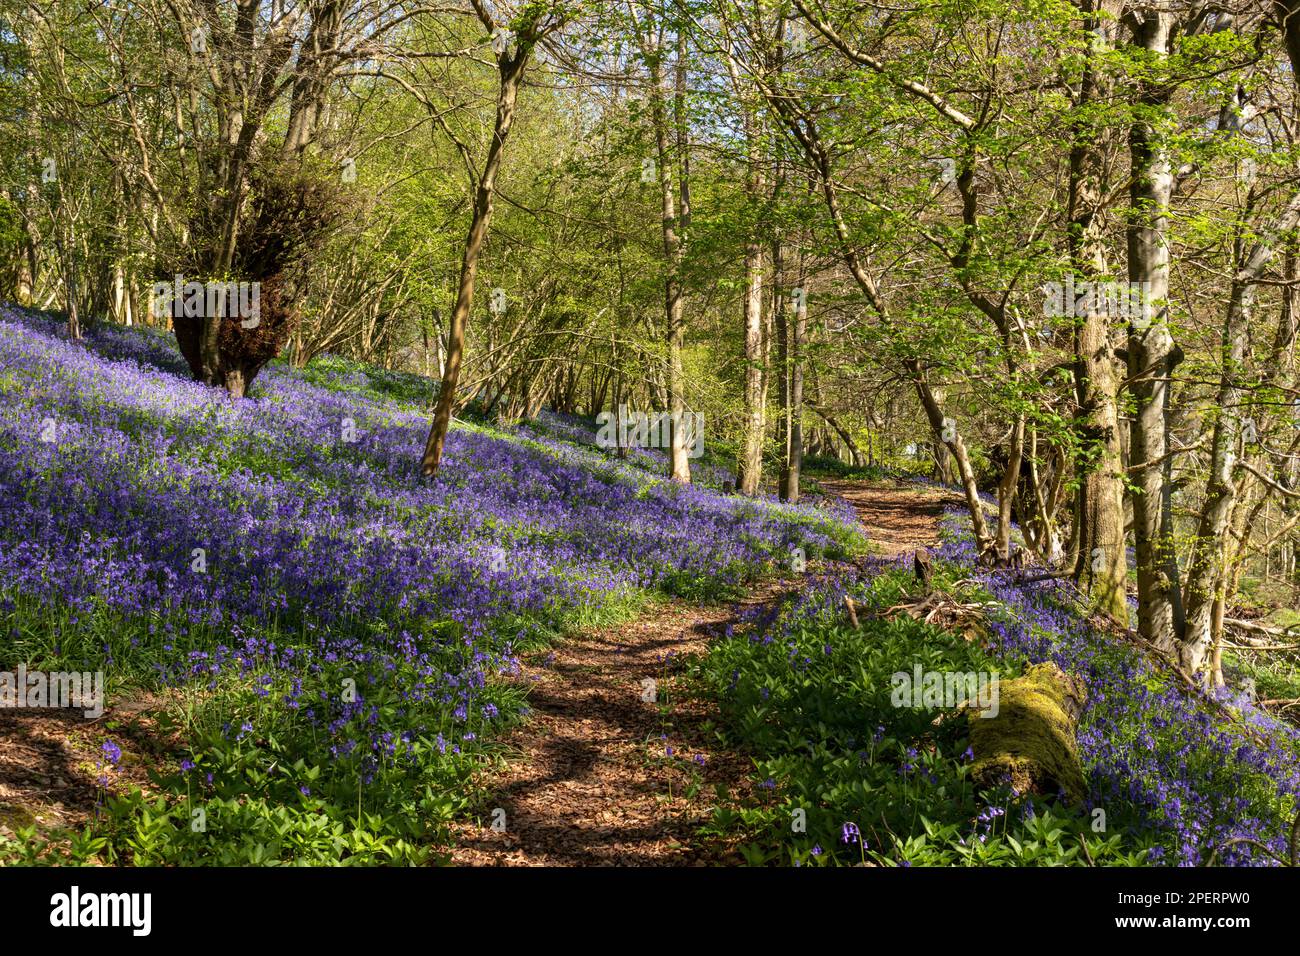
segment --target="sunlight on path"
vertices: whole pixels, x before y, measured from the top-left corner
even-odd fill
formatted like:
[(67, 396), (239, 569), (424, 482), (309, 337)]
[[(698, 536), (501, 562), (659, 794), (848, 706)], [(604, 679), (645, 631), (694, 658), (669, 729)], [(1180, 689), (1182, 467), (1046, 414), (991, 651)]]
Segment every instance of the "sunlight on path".
[[(745, 796), (749, 763), (743, 756), (714, 749), (718, 741), (710, 725), (717, 717), (706, 700), (679, 697), (677, 673), (684, 656), (704, 654), (710, 640), (746, 609), (779, 601), (795, 589), (794, 581), (767, 582), (736, 605), (701, 607), (677, 600), (666, 603), (640, 619), (615, 628), (573, 636), (557, 647), (531, 656), (517, 679), (529, 686), (532, 716), (507, 742), (507, 764), (490, 773), (479, 821), (456, 824), (453, 862), (460, 865), (681, 865), (740, 862), (729, 847), (701, 843), (697, 830), (718, 800), (716, 787), (725, 787), (730, 803)], [(878, 552), (890, 556), (937, 544), (940, 517), (946, 504), (961, 501), (952, 491), (850, 481), (824, 481), (822, 486), (851, 502)], [(645, 701), (646, 680), (654, 680), (657, 702)]]
[(963, 504), (960, 494), (950, 489), (909, 486), (891, 482), (869, 482), (827, 479), (818, 482), (824, 489), (847, 500), (866, 529), (874, 550), (879, 554), (892, 557), (924, 547), (929, 548), (938, 544), (940, 519), (946, 506)]
[[(620, 627), (574, 636), (550, 650), (531, 656), (518, 679), (530, 685), (531, 719), (507, 741), (509, 763), (488, 778), (489, 800), (481, 807), (482, 822), (457, 825), (453, 863), (457, 865), (683, 865), (729, 862), (727, 847), (702, 845), (696, 832), (718, 800), (715, 788), (722, 785), (734, 800), (747, 788), (748, 761), (739, 755), (716, 751), (717, 739), (710, 725), (717, 717), (707, 701), (680, 697), (678, 673), (683, 656), (704, 653), (712, 636), (736, 620), (738, 611), (779, 600), (794, 589), (793, 581), (771, 581), (749, 594), (736, 605), (700, 606), (673, 600)], [(647, 680), (654, 680), (657, 702), (646, 701)]]

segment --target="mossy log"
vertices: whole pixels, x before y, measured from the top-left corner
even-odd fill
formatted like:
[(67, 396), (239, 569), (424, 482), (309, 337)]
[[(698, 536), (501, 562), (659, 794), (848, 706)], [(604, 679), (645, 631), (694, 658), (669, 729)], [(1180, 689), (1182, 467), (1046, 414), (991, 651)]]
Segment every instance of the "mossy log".
[(999, 683), (997, 716), (982, 718), (977, 710), (968, 710), (971, 745), (975, 760), (970, 774), (977, 785), (989, 787), (1007, 783), (1018, 792), (1054, 796), (1063, 791), (1067, 802), (1078, 803), (1086, 793), (1086, 783), (1077, 750), (1077, 724), (1087, 696), (1081, 680), (1066, 674), (1053, 662), (1031, 666), (1022, 677)]

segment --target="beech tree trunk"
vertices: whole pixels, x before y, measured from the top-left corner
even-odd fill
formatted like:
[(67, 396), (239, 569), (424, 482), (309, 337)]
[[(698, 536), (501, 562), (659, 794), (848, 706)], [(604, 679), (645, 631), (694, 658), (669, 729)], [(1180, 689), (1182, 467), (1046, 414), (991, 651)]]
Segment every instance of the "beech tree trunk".
[[(1131, 427), (1131, 470), (1137, 487), (1133, 497), (1134, 524), (1139, 598), (1139, 634), (1161, 649), (1174, 653), (1182, 625), (1177, 557), (1173, 539), (1168, 427), (1171, 375), (1182, 354), (1176, 350), (1168, 323), (1169, 264), (1168, 213), (1173, 183), (1171, 160), (1157, 120), (1167, 109), (1169, 92), (1156, 83), (1139, 83), (1135, 118), (1128, 133), (1132, 174), (1127, 235), (1129, 281), (1147, 306), (1140, 321), (1130, 320), (1128, 351), (1129, 388), (1136, 409)], [(1131, 15), (1132, 44), (1159, 58), (1167, 57), (1171, 47), (1175, 15), (1146, 8)]]
[(785, 329), (783, 354), (785, 369), (785, 435), (783, 463), (779, 479), (779, 497), (785, 501), (798, 502), (800, 495), (800, 476), (804, 451), (802, 421), (804, 376), (802, 354), (802, 344), (806, 328), (806, 300), (802, 297), (783, 310)]
[[(764, 255), (762, 239), (756, 225), (751, 225), (751, 233), (745, 245), (744, 350), (745, 368), (744, 391), (744, 435), (737, 471), (737, 488), (740, 493), (752, 496), (758, 493), (761, 484), (763, 443), (766, 427), (766, 413), (764, 397), (765, 353), (763, 303), (764, 281)], [(748, 160), (747, 191), (749, 201), (755, 208), (762, 200), (764, 181), (758, 153), (760, 146), (752, 113), (746, 112), (746, 130), (749, 153)]]

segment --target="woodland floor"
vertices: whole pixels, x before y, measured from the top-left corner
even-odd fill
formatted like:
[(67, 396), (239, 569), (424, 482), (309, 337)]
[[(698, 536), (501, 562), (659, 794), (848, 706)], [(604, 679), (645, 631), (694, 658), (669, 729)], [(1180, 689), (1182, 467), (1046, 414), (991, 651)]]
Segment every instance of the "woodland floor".
[[(701, 865), (741, 861), (735, 847), (700, 839), (699, 830), (719, 801), (736, 804), (748, 796), (750, 763), (745, 756), (721, 748), (716, 715), (709, 702), (684, 693), (680, 676), (688, 657), (705, 653), (710, 641), (746, 610), (780, 601), (799, 588), (796, 579), (768, 581), (734, 603), (713, 606), (668, 600), (640, 618), (617, 627), (575, 635), (526, 659), (517, 680), (527, 684), (532, 715), (505, 740), (504, 759), (481, 780), (489, 797), (479, 805), (479, 819), (454, 825), (452, 862), (459, 865)], [(99, 796), (97, 732), (110, 725), (122, 745), (124, 764), (113, 780), (114, 791), (131, 784), (149, 789), (144, 767), (168, 748), (148, 715), (148, 702), (131, 701), (113, 705), (98, 721), (87, 723), (79, 714), (32, 710), (0, 710), (0, 828), (13, 829), (26, 823), (79, 827), (92, 816)], [(879, 482), (827, 480), (821, 486), (851, 502), (878, 554), (892, 556), (936, 544), (942, 508), (957, 499), (953, 492)], [(647, 678), (656, 681), (654, 702), (644, 700)]]
[(91, 820), (103, 795), (99, 780), (105, 760), (99, 744), (107, 727), (121, 747), (122, 759), (110, 786), (113, 792), (123, 792), (135, 785), (147, 793), (151, 790), (146, 767), (164, 755), (175, 741), (166, 739), (149, 714), (164, 703), (148, 697), (115, 700), (98, 719), (87, 720), (79, 710), (64, 711), (36, 708), (0, 709), (0, 833), (36, 823), (43, 830), (54, 828), (79, 829)]
[[(649, 615), (615, 629), (574, 636), (527, 661), (519, 678), (530, 685), (531, 718), (507, 740), (507, 760), (484, 781), (490, 796), (481, 809), (480, 822), (456, 826), (453, 862), (462, 865), (683, 865), (740, 862), (734, 847), (700, 841), (697, 831), (718, 801), (739, 802), (747, 795), (749, 762), (745, 756), (718, 749), (717, 717), (708, 702), (681, 694), (679, 675), (688, 657), (705, 653), (710, 640), (738, 617), (738, 611), (779, 601), (797, 589), (796, 581), (771, 582), (747, 594), (737, 605), (710, 606), (670, 601)], [(823, 488), (851, 502), (878, 553), (891, 556), (936, 544), (943, 507), (959, 499), (949, 490), (920, 491), (913, 486), (846, 481), (821, 481)], [(657, 703), (642, 701), (643, 679), (657, 680)], [(498, 807), (506, 813), (495, 830), (490, 823)]]

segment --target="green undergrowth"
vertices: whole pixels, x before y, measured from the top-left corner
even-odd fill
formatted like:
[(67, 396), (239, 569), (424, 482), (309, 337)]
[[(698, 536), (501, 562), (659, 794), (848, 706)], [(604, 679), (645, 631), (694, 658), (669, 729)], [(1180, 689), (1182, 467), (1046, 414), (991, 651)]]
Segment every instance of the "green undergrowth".
[[(500, 756), (499, 736), (527, 715), (524, 692), (509, 681), (488, 679), (476, 696), (473, 713), (458, 713), (456, 701), (431, 697), (412, 702), (409, 691), (427, 678), (396, 655), (377, 656), (370, 670), (325, 656), (293, 672), (266, 666), (178, 683), (162, 679), (176, 660), (215, 655), (230, 642), (230, 633), (163, 618), (129, 619), (107, 610), (50, 607), (15, 595), (0, 598), (0, 633), (10, 634), (9, 647), (35, 671), (104, 670), (110, 718), (113, 703), (147, 694), (156, 703), (144, 741), (130, 723), (107, 718), (102, 725), (104, 744), (121, 750), (120, 759), (102, 751), (75, 772), (96, 787), (98, 805), (91, 823), (81, 830), (15, 825), (10, 840), (0, 839), (0, 864), (265, 865), (415, 865), (446, 862), (450, 822), (466, 814), (475, 799), (481, 770)], [(503, 618), (476, 650), (515, 654), (539, 650), (572, 631), (612, 626), (649, 611), (662, 598), (636, 591), (619, 600), (548, 619)], [(412, 635), (434, 670), (459, 674), (467, 664), (456, 626), (430, 622)], [(281, 654), (308, 653), (316, 646), (313, 633), (262, 625), (256, 639)], [(334, 633), (331, 640), (354, 640), (378, 647), (395, 637), (381, 621), (369, 627)], [(392, 739), (392, 751), (375, 761), (359, 743), (377, 730)], [(338, 715), (329, 735), (303, 718), (311, 708)], [(120, 772), (134, 766), (147, 768), (146, 788), (120, 785)]]
[[(854, 585), (862, 628), (851, 628), (837, 588), (814, 583), (804, 597), (784, 607), (775, 622), (739, 627), (696, 666), (693, 677), (720, 704), (728, 742), (752, 756), (756, 798), (740, 809), (719, 808), (707, 829), (711, 834), (739, 839), (745, 860), (754, 865), (1133, 865), (1142, 862), (1146, 844), (1116, 811), (1102, 831), (1095, 817), (1051, 800), (1013, 795), (1007, 788), (978, 792), (970, 778), (972, 755), (966, 719), (939, 720), (946, 707), (894, 706), (892, 674), (914, 670), (989, 674), (1006, 681), (1021, 674), (1027, 662), (993, 655), (977, 642), (900, 614), (887, 619), (879, 613), (899, 602), (916, 583), (909, 572), (886, 570), (867, 585)], [(941, 562), (936, 568), (936, 587), (952, 588), (960, 571)]]

